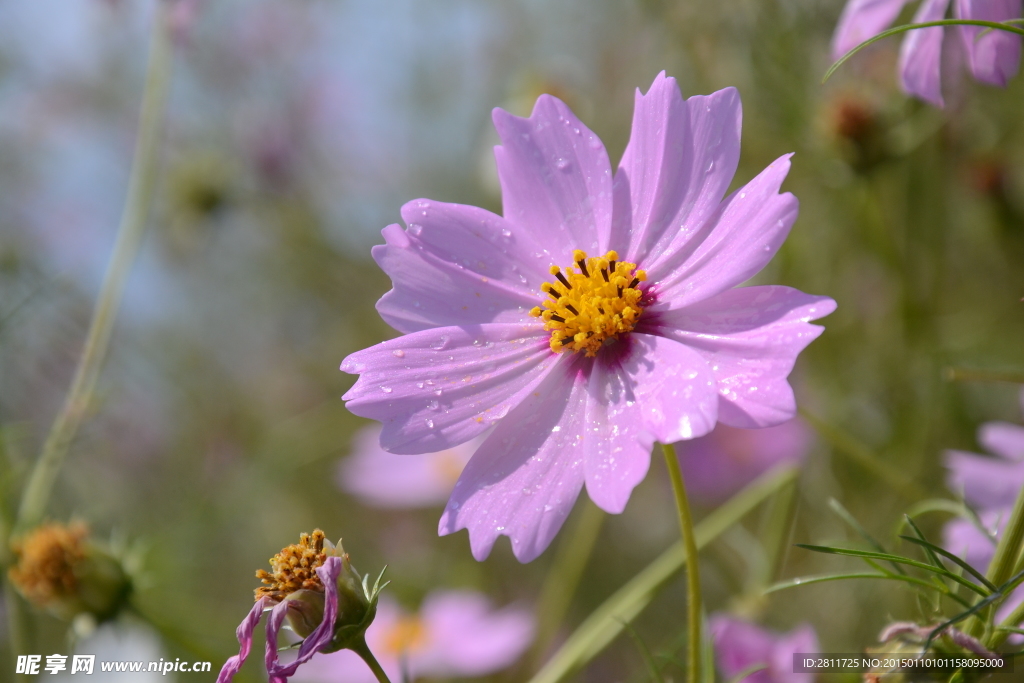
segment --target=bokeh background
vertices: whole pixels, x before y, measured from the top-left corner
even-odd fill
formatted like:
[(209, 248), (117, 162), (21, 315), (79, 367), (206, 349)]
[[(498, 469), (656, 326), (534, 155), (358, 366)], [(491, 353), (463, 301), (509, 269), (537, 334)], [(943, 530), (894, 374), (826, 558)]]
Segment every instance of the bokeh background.
[[(338, 486), (337, 471), (363, 421), (347, 413), (340, 397), (354, 380), (336, 369), (348, 353), (393, 336), (372, 307), (390, 285), (368, 255), (404, 202), (422, 197), (500, 210), (489, 112), (496, 105), (525, 116), (541, 92), (562, 97), (605, 143), (615, 164), (627, 141), (635, 91), (665, 69), (689, 96), (735, 85), (744, 101), (743, 150), (735, 185), (743, 184), (779, 155), (796, 152), (786, 188), (801, 199), (801, 215), (781, 252), (755, 282), (786, 284), (839, 302), (822, 336), (802, 355), (792, 378), (801, 407), (820, 422), (802, 469), (790, 542), (856, 543), (827, 502), (836, 497), (875, 535), (890, 540), (904, 511), (926, 497), (954, 498), (944, 487), (943, 449), (979, 450), (974, 430), (987, 419), (1020, 422), (1016, 385), (947, 379), (945, 368), (1024, 369), (1024, 77), (1003, 91), (950, 77), (945, 111), (908, 99), (895, 85), (896, 42), (889, 40), (860, 55), (822, 85), (840, 0), (724, 0), (720, 2), (575, 0), (211, 0), (198, 3), (177, 44), (157, 200), (142, 253), (133, 270), (97, 395), (57, 484), (48, 518), (87, 520), (97, 536), (132, 539), (144, 557), (134, 605), (155, 626), (164, 657), (222, 661), (235, 650), (234, 628), (252, 604), (253, 574), (276, 551), (317, 526), (344, 543), (358, 569), (374, 573), (387, 564), (391, 594), (412, 608), (433, 588), (473, 587), (496, 602), (534, 607), (555, 551), (521, 566), (503, 542), (485, 563), (472, 560), (466, 536), (436, 537), (439, 507), (397, 512), (366, 507)], [(145, 67), (152, 0), (0, 0), (0, 495), (8, 518), (69, 384), (110, 252), (126, 191)], [(781, 631), (810, 622), (827, 652), (853, 652), (872, 642), (888, 620), (922, 618), (916, 598), (897, 586), (863, 582), (814, 586), (761, 596), (764, 586), (778, 579), (857, 565), (795, 549), (767, 548), (761, 509), (703, 553), (702, 569), (708, 610), (738, 613)], [(623, 515), (607, 519), (560, 633), (564, 634), (678, 537), (665, 468), (657, 458)], [(635, 622), (636, 635), (658, 656), (680, 658), (684, 620), (681, 578)], [(623, 636), (578, 677), (586, 682), (649, 680), (635, 641)], [(36, 612), (31, 636), (38, 652), (66, 652), (65, 624)], [(0, 622), (0, 680), (14, 670), (4, 620)], [(537, 664), (526, 658), (493, 680), (524, 680)], [(936, 538), (946, 516), (932, 515), (920, 522)], [(243, 680), (261, 680), (258, 656)]]

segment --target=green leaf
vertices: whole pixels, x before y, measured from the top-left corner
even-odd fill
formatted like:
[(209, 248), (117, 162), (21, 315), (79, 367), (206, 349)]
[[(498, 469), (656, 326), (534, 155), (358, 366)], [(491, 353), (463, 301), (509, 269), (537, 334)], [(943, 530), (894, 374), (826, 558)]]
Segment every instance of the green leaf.
[[(867, 531), (851, 513), (835, 498), (830, 498), (828, 503), (831, 510), (850, 526), (878, 552), (885, 553), (889, 552), (882, 546), (883, 545), (867, 532)], [(901, 574), (906, 573), (900, 565), (896, 563), (891, 564), (897, 572)]]
[(984, 575), (962, 559), (940, 547), (934, 545), (924, 540), (903, 535), (899, 537), (913, 543), (923, 546), (932, 554), (938, 554), (953, 562), (976, 578), (987, 588), (994, 593), (999, 590), (996, 586), (989, 581)]
[(988, 596), (989, 592), (984, 588), (951, 572), (943, 567), (938, 567), (922, 562), (901, 556), (885, 553), (880, 553), (839, 548), (801, 544), (796, 544), (799, 547), (821, 553), (857, 557), (864, 559), (876, 559), (903, 564), (938, 574), (957, 582), (984, 597)]
[(764, 590), (765, 594), (800, 586), (839, 580), (856, 579), (876, 579), (898, 581), (939, 592), (949, 597), (965, 607), (970, 607), (969, 603), (959, 596), (950, 592), (943, 584), (943, 590), (926, 580), (902, 574), (887, 573), (857, 573), (818, 575), (800, 577), (777, 583)]

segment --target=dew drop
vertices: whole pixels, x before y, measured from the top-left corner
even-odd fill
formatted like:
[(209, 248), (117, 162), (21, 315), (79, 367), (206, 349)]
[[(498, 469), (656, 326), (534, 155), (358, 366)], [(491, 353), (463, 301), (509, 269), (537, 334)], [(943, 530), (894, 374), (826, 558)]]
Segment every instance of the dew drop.
[(427, 428), (432, 429), (434, 428), (434, 423), (432, 419), (427, 418), (425, 421), (425, 426), (426, 424)]
[(417, 388), (422, 389), (424, 388), (424, 383), (422, 382), (417, 382), (416, 384)]
[(510, 229), (506, 228), (502, 228), (500, 232), (503, 237), (507, 238), (511, 237), (512, 233)]
[(559, 158), (556, 162), (556, 166), (559, 170), (564, 171), (569, 170), (571, 166), (571, 162), (564, 158)]
[(430, 343), (430, 348), (437, 350), (442, 350), (447, 348), (450, 338), (447, 336), (441, 336), (440, 338)]
[[(439, 410), (440, 406), (439, 402), (435, 400), (430, 400), (427, 405), (427, 408), (432, 411), (436, 411)], [(430, 426), (432, 425), (427, 425)]]
[(380, 385), (380, 390), (384, 393), (389, 394), (393, 391), (391, 387), (384, 385)]
[(439, 397), (443, 394), (443, 390), (442, 388), (438, 388), (433, 391), (434, 395), (435, 395)]
[(410, 223), (408, 226), (408, 233), (414, 236), (419, 236), (422, 231), (422, 225), (414, 223)]
[(393, 355), (398, 358), (404, 358), (405, 356), (405, 351), (400, 349), (396, 349), (392, 351)]

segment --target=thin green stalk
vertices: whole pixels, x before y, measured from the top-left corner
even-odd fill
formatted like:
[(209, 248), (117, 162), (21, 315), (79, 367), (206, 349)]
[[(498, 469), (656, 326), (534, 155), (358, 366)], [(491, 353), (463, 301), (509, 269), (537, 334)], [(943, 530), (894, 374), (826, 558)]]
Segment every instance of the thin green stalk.
[(391, 683), (386, 673), (362, 638), (355, 646), (351, 648), (357, 654), (361, 657), (371, 670), (377, 679), (378, 683)]
[(156, 185), (160, 136), (162, 129), (171, 66), (172, 48), (167, 19), (170, 3), (161, 2), (153, 25), (148, 67), (141, 109), (139, 132), (125, 204), (112, 257), (97, 300), (85, 344), (66, 399), (53, 424), (25, 488), (18, 513), (15, 534), (39, 523), (44, 516), (53, 487), (71, 443), (89, 408), (99, 372), (107, 352), (114, 322), (129, 272), (139, 250)]
[[(26, 606), (9, 581), (4, 582), (4, 601), (7, 614), (7, 627), (10, 634), (9, 638), (13, 659), (20, 655), (31, 654), (30, 631), (31, 627), (26, 610)], [(26, 674), (17, 675), (18, 681), (29, 681), (32, 677)]]
[[(559, 683), (599, 654), (623, 631), (624, 624), (632, 622), (653, 600), (658, 593), (687, 563), (683, 543), (679, 541), (665, 551), (629, 581), (610, 596), (581, 623), (539, 672), (535, 674), (529, 683)], [(698, 548), (704, 548), (729, 528), (778, 491), (796, 479), (797, 471), (791, 467), (783, 467), (767, 472), (708, 515), (693, 528)]]
[[(1018, 495), (1012, 512), (997, 546), (987, 574), (988, 581), (1000, 587), (1011, 578), (1021, 556), (1022, 546), (1024, 546), (1024, 486)], [(986, 611), (973, 620), (969, 629), (970, 634), (978, 637), (982, 634), (989, 619), (989, 614), (993, 613), (998, 606), (998, 602), (986, 608)]]
[(985, 646), (991, 651), (998, 649), (1013, 632), (1007, 629), (1018, 626), (1022, 622), (1024, 622), (1024, 601), (1011, 612), (1011, 614), (998, 626), (1001, 627), (994, 630)]
[(530, 659), (533, 669), (540, 664), (567, 612), (584, 570), (589, 560), (606, 517), (606, 513), (586, 499), (578, 519), (558, 547), (558, 551), (541, 589), (538, 601), (538, 628)]
[(875, 454), (872, 450), (847, 432), (831, 425), (816, 416), (801, 408), (798, 413), (834, 448), (858, 463), (907, 499), (916, 500), (926, 497), (927, 493), (918, 484)]
[(871, 44), (890, 36), (913, 30), (932, 27), (961, 25), (966, 26), (977, 26), (1014, 33), (1024, 36), (1024, 29), (1009, 24), (977, 20), (955, 19), (946, 19), (934, 21), (903, 25), (891, 28), (859, 44), (847, 52), (829, 68), (822, 80), (824, 84), (838, 68), (855, 54)]
[(1005, 382), (1019, 384), (1024, 382), (1024, 372), (1020, 371), (1003, 371), (979, 369), (952, 367), (948, 367), (943, 372), (944, 379), (947, 381), (970, 381), (993, 382)]
[(688, 645), (687, 678), (690, 683), (700, 683), (700, 671), (702, 647), (701, 628), (702, 618), (701, 595), (698, 560), (698, 550), (694, 534), (692, 517), (678, 458), (672, 444), (661, 444), (671, 481), (679, 519), (687, 567), (687, 603)]

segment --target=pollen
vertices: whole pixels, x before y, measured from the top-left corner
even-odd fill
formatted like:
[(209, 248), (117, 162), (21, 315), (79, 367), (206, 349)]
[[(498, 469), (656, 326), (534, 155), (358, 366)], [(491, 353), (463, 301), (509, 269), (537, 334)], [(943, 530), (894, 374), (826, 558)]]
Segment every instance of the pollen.
[(299, 543), (287, 546), (269, 560), (273, 572), (257, 570), (256, 575), (265, 585), (255, 589), (255, 597), (257, 601), (264, 596), (280, 601), (290, 594), (301, 589), (324, 592), (324, 587), (315, 570), (324, 564), (333, 547), (322, 530), (317, 529), (311, 534), (301, 533)]
[(76, 569), (87, 556), (86, 542), (89, 532), (85, 524), (79, 522), (66, 525), (55, 523), (45, 524), (37, 528), (22, 539), (12, 542), (12, 549), (18, 562), (10, 568), (8, 575), (11, 581), (28, 600), (40, 606), (45, 606), (55, 601), (75, 595), (78, 587)]
[(532, 309), (529, 314), (545, 320), (545, 329), (551, 332), (550, 347), (555, 353), (567, 350), (585, 352), (586, 357), (594, 357), (605, 343), (633, 330), (642, 312), (640, 303), (644, 295), (638, 285), (646, 280), (646, 272), (637, 269), (636, 264), (619, 261), (616, 251), (608, 251), (604, 257), (588, 257), (581, 249), (573, 252), (574, 265), (563, 269), (551, 265), (550, 272), (556, 281), (544, 283), (541, 288), (546, 297), (541, 305)]

